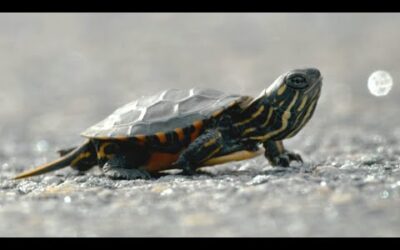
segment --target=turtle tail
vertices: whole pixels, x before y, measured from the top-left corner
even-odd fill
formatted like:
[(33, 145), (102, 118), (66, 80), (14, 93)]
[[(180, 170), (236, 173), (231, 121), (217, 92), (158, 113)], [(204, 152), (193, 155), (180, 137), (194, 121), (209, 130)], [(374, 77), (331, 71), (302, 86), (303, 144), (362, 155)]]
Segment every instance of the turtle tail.
[(62, 157), (56, 160), (46, 164), (39, 166), (36, 168), (22, 173), (13, 178), (14, 180), (39, 175), (61, 169), (65, 167), (70, 166), (77, 169), (81, 171), (85, 171), (97, 164), (96, 150), (92, 143), (87, 139), (81, 146), (77, 147), (72, 150), (68, 150), (69, 152), (62, 155)]

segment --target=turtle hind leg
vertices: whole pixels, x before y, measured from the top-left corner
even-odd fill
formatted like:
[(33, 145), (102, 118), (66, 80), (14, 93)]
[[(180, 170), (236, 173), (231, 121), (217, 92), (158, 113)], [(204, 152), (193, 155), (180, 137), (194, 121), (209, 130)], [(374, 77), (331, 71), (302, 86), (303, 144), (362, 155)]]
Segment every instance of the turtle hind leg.
[[(98, 162), (96, 150), (94, 146), (90, 141), (89, 143), (84, 151), (73, 160), (72, 161), (70, 165), (72, 168), (81, 172), (87, 171), (98, 164)], [(57, 151), (61, 154), (67, 153), (66, 154), (76, 149), (74, 148), (70, 148), (68, 149), (61, 150)]]
[(143, 169), (139, 168), (130, 168), (128, 162), (127, 164), (126, 157), (125, 157), (121, 155), (116, 155), (111, 159), (106, 162), (102, 168), (103, 172), (108, 178), (116, 180), (121, 180), (144, 179), (149, 179), (152, 177), (149, 172)]

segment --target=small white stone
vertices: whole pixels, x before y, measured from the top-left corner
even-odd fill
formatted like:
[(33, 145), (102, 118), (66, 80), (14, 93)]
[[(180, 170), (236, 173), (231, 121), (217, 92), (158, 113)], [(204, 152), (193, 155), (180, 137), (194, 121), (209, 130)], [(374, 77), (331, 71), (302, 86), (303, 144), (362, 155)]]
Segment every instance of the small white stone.
[(64, 198), (64, 202), (67, 203), (71, 203), (71, 197), (69, 196), (65, 196)]
[(169, 188), (165, 190), (160, 193), (161, 196), (167, 196), (173, 194), (173, 190), (170, 188)]
[(390, 188), (394, 188), (392, 189), (399, 187), (400, 187), (400, 181), (398, 181), (390, 186), (392, 187)]
[(381, 192), (380, 197), (383, 199), (387, 199), (389, 196), (389, 192), (387, 190), (383, 190), (385, 191)]
[(336, 167), (328, 165), (323, 165), (315, 168), (315, 173), (319, 176), (329, 177), (333, 177), (338, 175), (340, 174), (340, 170)]
[(391, 76), (388, 72), (381, 70), (379, 70), (374, 72), (369, 76), (368, 81), (368, 88), (371, 94), (375, 95), (376, 96), (383, 96), (387, 95), (390, 91), (392, 87), (393, 83), (393, 80)]
[(4, 171), (5, 170), (9, 168), (9, 164), (6, 162), (2, 164), (1, 167)]
[(47, 141), (45, 140), (41, 140), (37, 142), (35, 146), (36, 151), (40, 153), (41, 153), (45, 152), (49, 150), (49, 145)]
[(373, 175), (368, 175), (364, 180), (366, 183), (371, 182), (369, 183), (374, 182), (375, 182), (375, 177)]
[(48, 185), (57, 185), (61, 183), (61, 179), (59, 177), (55, 176), (45, 176), (42, 181), (44, 183)]
[(268, 181), (269, 180), (269, 176), (263, 175), (258, 175), (257, 176), (256, 175), (253, 179), (246, 184), (250, 185), (256, 185), (264, 183)]

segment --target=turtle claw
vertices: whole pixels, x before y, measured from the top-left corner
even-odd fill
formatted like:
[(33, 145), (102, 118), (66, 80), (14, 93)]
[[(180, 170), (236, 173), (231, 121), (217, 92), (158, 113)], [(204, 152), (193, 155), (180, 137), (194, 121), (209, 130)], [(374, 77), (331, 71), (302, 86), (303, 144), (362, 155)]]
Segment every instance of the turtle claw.
[(295, 161), (303, 163), (302, 157), (299, 154), (287, 151), (269, 160), (272, 166), (276, 166), (289, 167), (291, 161)]
[(182, 170), (181, 174), (187, 176), (191, 176), (196, 174), (196, 171), (195, 171), (191, 169), (190, 170), (186, 169), (184, 170)]
[(194, 169), (194, 168), (189, 165), (191, 164), (184, 164), (183, 166), (182, 164), (180, 168), (182, 169), (182, 170), (181, 174), (183, 175), (192, 176), (190, 175), (195, 175), (196, 173), (196, 169)]
[(196, 174), (196, 168), (191, 165), (184, 157), (180, 157), (177, 161), (172, 164), (171, 167), (174, 168), (182, 170), (180, 174), (183, 175), (190, 176)]
[(296, 161), (302, 163), (303, 163), (303, 159), (302, 159), (301, 155), (298, 154), (293, 152), (287, 152), (288, 156), (290, 161)]

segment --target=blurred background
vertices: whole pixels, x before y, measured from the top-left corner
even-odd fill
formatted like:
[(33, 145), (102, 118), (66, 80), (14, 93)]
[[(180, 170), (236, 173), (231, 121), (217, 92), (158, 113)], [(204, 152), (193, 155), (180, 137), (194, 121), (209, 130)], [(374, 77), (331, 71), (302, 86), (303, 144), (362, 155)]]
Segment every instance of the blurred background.
[[(76, 14), (60, 13), (0, 14), (0, 71), (1, 129), (21, 128), (20, 132), (37, 134), (63, 131), (67, 139), (103, 118), (119, 106), (141, 95), (150, 94), (165, 88), (190, 88), (194, 86), (217, 88), (224, 91), (256, 95), (282, 73), (294, 68), (312, 66), (319, 68), (324, 75), (325, 83), (318, 111), (319, 123), (324, 118), (333, 123), (350, 117), (357, 121), (367, 113), (375, 115), (395, 114), (387, 108), (397, 109), (399, 89), (395, 84), (399, 76), (400, 53), (396, 53), (400, 40), (400, 14), (370, 14), (300, 13), (296, 14), (272, 13), (199, 13), (184, 14), (158, 13), (120, 13)], [(393, 75), (395, 85), (389, 95), (383, 98), (376, 98), (369, 94), (367, 87), (368, 76), (377, 69), (384, 69)]]
[[(399, 100), (400, 58), (400, 14), (390, 13), (149, 13), (99, 13), (95, 14), (43, 13), (0, 13), (0, 165), (2, 170), (0, 200), (0, 205), (12, 204), (0, 211), (0, 234), (23, 235), (54, 235), (56, 231), (64, 235), (132, 235), (167, 235), (176, 229), (160, 228), (156, 220), (134, 222), (144, 228), (131, 229), (128, 216), (146, 220), (142, 215), (150, 207), (162, 210), (171, 203), (146, 196), (136, 197), (135, 204), (117, 208), (127, 212), (125, 218), (117, 212), (107, 215), (109, 219), (117, 219), (127, 231), (101, 228), (113, 222), (100, 223), (95, 214), (82, 222), (92, 208), (101, 209), (89, 192), (82, 211), (51, 202), (47, 210), (38, 211), (45, 206), (40, 201), (32, 205), (30, 200), (21, 198), (25, 203), (23, 215), (15, 213), (21, 207), (16, 197), (39, 188), (41, 182), (6, 182), (14, 173), (55, 158), (55, 150), (80, 143), (79, 133), (104, 118), (120, 106), (140, 96), (150, 94), (169, 88), (209, 87), (229, 92), (256, 96), (281, 74), (291, 69), (312, 66), (320, 69), (324, 78), (322, 94), (313, 118), (297, 136), (287, 142), (288, 146), (301, 152), (306, 160), (330, 165), (334, 169), (347, 164), (348, 160), (365, 159), (376, 154), (391, 162), (392, 169), (398, 169), (400, 156)], [(400, 175), (383, 175), (383, 167), (366, 170), (352, 179), (344, 174), (341, 184), (329, 176), (310, 190), (310, 181), (298, 186), (298, 192), (288, 188), (281, 191), (269, 187), (268, 201), (264, 189), (254, 201), (254, 209), (236, 210), (237, 203), (227, 203), (223, 215), (232, 215), (220, 225), (232, 223), (243, 226), (242, 231), (216, 231), (216, 235), (265, 235), (313, 235), (317, 233), (336, 235), (347, 232), (351, 235), (367, 235), (373, 230), (373, 235), (398, 235)], [(339, 202), (347, 201), (354, 205), (342, 210), (324, 199), (303, 204), (302, 197), (331, 184), (334, 190), (351, 190), (351, 199), (339, 192)], [(377, 97), (370, 94), (367, 87), (368, 78), (375, 70), (386, 70), (394, 79), (393, 87), (387, 96)], [(361, 179), (367, 183), (373, 177), (364, 177), (372, 173), (375, 179), (391, 180), (375, 189), (359, 189), (357, 184)], [(214, 233), (206, 227), (199, 231), (178, 227), (178, 235)], [(179, 212), (156, 218), (173, 227)], [(280, 213), (286, 213), (287, 217), (273, 226), (263, 216), (279, 217)], [(255, 211), (260, 211), (253, 224), (241, 224)], [(51, 214), (53, 220), (43, 222), (41, 216), (31, 217), (33, 213)], [(259, 202), (278, 204), (272, 213), (267, 205), (261, 211)], [(224, 195), (214, 198), (202, 198), (221, 206)], [(120, 196), (104, 202), (110, 205), (119, 200), (126, 202), (124, 194)], [(327, 228), (319, 224), (319, 220), (327, 222), (341, 222)], [(382, 209), (382, 197), (394, 198)], [(294, 225), (290, 224), (302, 219), (305, 210), (309, 219)], [(78, 221), (76, 225), (65, 224), (65, 218)], [(21, 225), (20, 229), (9, 231), (10, 225)], [(56, 206), (68, 214), (52, 212)], [(213, 194), (217, 185), (206, 186)], [(27, 219), (31, 221), (26, 230), (22, 226)], [(295, 174), (288, 172), (288, 178), (300, 178)], [(72, 199), (61, 196), (64, 202), (70, 203)], [(395, 185), (393, 191), (388, 191), (388, 185)], [(195, 221), (205, 221), (201, 214)], [(251, 191), (245, 200), (252, 200)], [(130, 191), (135, 183), (126, 186)], [(377, 200), (370, 206), (369, 199)], [(291, 184), (297, 186), (296, 179)]]

